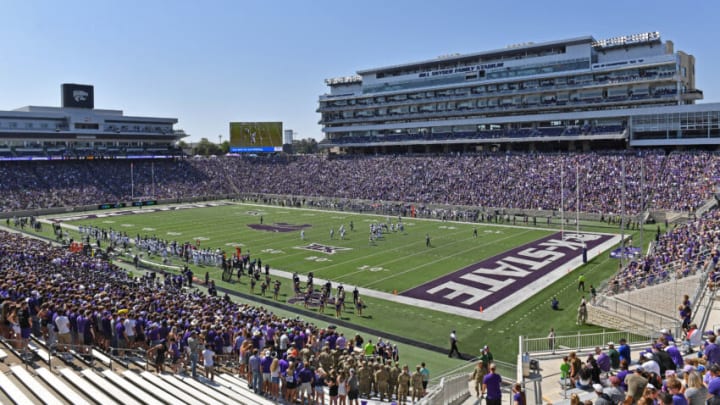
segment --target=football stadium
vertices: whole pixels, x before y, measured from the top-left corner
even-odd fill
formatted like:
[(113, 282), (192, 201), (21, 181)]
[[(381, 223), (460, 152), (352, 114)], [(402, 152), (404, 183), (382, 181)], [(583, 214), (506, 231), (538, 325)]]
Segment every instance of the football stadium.
[[(196, 404), (393, 403), (449, 404), (602, 403), (658, 403), (678, 395), (702, 403), (720, 372), (720, 349), (715, 343), (720, 314), (714, 303), (719, 272), (720, 202), (720, 104), (698, 102), (704, 95), (695, 85), (695, 59), (655, 31), (606, 39), (585, 36), (362, 70), (350, 76), (327, 79), (328, 93), (319, 96), (317, 111), (324, 136), (319, 154), (290, 154), (282, 143), (283, 121), (230, 122), (228, 156), (191, 156), (178, 145), (188, 135), (176, 128), (177, 118), (126, 115), (121, 110), (95, 109), (93, 85), (63, 83), (60, 108), (31, 106), (0, 112), (0, 269), (3, 273), (0, 348), (0, 403)], [(702, 391), (703, 375), (711, 384)]]

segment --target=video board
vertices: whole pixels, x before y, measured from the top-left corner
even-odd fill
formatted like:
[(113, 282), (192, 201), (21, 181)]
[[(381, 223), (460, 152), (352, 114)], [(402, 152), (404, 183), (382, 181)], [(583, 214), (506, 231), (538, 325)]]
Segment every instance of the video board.
[(230, 122), (230, 147), (229, 151), (232, 153), (265, 153), (278, 152), (282, 151), (282, 122)]

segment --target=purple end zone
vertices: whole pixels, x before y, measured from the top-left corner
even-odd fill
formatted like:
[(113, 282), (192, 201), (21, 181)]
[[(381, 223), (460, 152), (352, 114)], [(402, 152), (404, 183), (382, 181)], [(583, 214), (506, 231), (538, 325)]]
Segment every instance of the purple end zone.
[(536, 280), (541, 278), (574, 259), (583, 257), (583, 243), (588, 251), (612, 238), (612, 235), (590, 234), (566, 234), (562, 241), (560, 232), (513, 249), (434, 280), (420, 286), (404, 292), (400, 295), (452, 306), (475, 310), (481, 307), (487, 309)]

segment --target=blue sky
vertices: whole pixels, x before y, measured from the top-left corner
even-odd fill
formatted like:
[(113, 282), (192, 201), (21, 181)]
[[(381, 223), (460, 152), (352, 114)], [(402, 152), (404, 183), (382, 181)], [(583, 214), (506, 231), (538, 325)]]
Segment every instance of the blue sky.
[(712, 1), (591, 2), (585, 1), (450, 1), (371, 0), (350, 2), (338, 0), (298, 1), (149, 1), (2, 0), (0, 83), (0, 111), (28, 105), (59, 106), (61, 82), (94, 84), (96, 108), (122, 109), (128, 114), (179, 118), (178, 126), (190, 134), (189, 140), (228, 138), (229, 121), (284, 121), (284, 128), (296, 130), (296, 138), (323, 138), (316, 111), (318, 96), (326, 91), (325, 78), (354, 74), (357, 70), (433, 58), (445, 54), (483, 51), (529, 41), (538, 42), (588, 35), (598, 39), (658, 30), (663, 38), (674, 41), (676, 48), (696, 56), (697, 87), (704, 91), (706, 103), (720, 101), (720, 84), (716, 71), (720, 63), (718, 19), (720, 4)]

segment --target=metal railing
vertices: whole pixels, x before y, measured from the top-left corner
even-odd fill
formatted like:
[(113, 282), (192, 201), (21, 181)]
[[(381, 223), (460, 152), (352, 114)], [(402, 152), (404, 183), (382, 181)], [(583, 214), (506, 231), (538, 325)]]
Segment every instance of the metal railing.
[(708, 284), (708, 280), (713, 264), (713, 260), (707, 260), (705, 268), (703, 268), (699, 278), (697, 286), (692, 296), (691, 302), (693, 314), (697, 311), (697, 309), (702, 297), (709, 291)]
[(424, 398), (420, 400), (419, 404), (424, 405), (452, 405), (462, 402), (470, 396), (468, 375), (467, 373), (463, 373), (441, 378), (440, 383), (431, 390)]
[[(713, 305), (716, 295), (716, 290), (710, 290), (705, 282), (705, 287), (701, 291), (701, 295), (698, 296), (696, 301), (693, 301), (694, 305), (693, 312), (694, 316), (693, 320), (701, 331), (707, 330), (707, 326), (710, 314), (713, 309)], [(712, 325), (712, 331), (718, 331), (718, 325)], [(701, 307), (703, 311), (698, 311)]]
[[(38, 354), (27, 345), (27, 340), (23, 339), (0, 337), (0, 341), (7, 348), (16, 356), (24, 362), (26, 366), (26, 370), (30, 368), (30, 364), (34, 356)], [(41, 360), (46, 361), (50, 366), (51, 362), (51, 358)]]
[[(465, 364), (441, 375), (431, 378), (429, 382), (430, 388), (427, 395), (419, 403), (423, 405), (450, 404), (462, 402), (471, 395), (470, 390), (470, 382), (469, 377), (476, 366), (479, 358), (476, 357), (470, 360)], [(517, 368), (515, 364), (499, 361), (493, 361), (496, 367), (496, 372), (501, 376), (504, 389), (503, 392), (509, 387), (516, 382)]]
[(617, 342), (623, 337), (629, 345), (651, 343), (655, 337), (659, 336), (659, 327), (658, 330), (650, 329), (646, 329), (630, 331), (604, 331), (597, 333), (583, 334), (579, 332), (576, 334), (566, 334), (556, 335), (553, 345), (548, 337), (522, 337), (522, 353), (529, 353), (531, 356), (541, 354), (555, 354), (568, 353), (571, 351), (582, 351), (591, 350), (597, 347), (605, 347), (608, 342)]
[(707, 212), (714, 208), (718, 205), (718, 201), (715, 198), (708, 200), (705, 204), (695, 210), (695, 216), (700, 217)]
[[(652, 274), (644, 276), (634, 275), (627, 275), (622, 278), (617, 277), (629, 267), (629, 265), (617, 272), (609, 281), (616, 280), (618, 284), (611, 284), (607, 281), (603, 282), (598, 288), (598, 290), (604, 292), (606, 296), (610, 296), (634, 291), (639, 289), (671, 282), (692, 276), (703, 271), (697, 269), (699, 263), (707, 261), (711, 252), (710, 247), (704, 247), (695, 257), (692, 263), (688, 265), (686, 262), (680, 259), (663, 265), (665, 275), (659, 274)], [(651, 253), (649, 249), (647, 255)]]
[(638, 323), (641, 323), (647, 327), (653, 327), (658, 331), (663, 328), (667, 328), (672, 330), (676, 337), (681, 330), (681, 321), (661, 313), (644, 308), (639, 307), (634, 304), (612, 296), (607, 296), (598, 301), (597, 307), (608, 311), (620, 317), (625, 318)]

